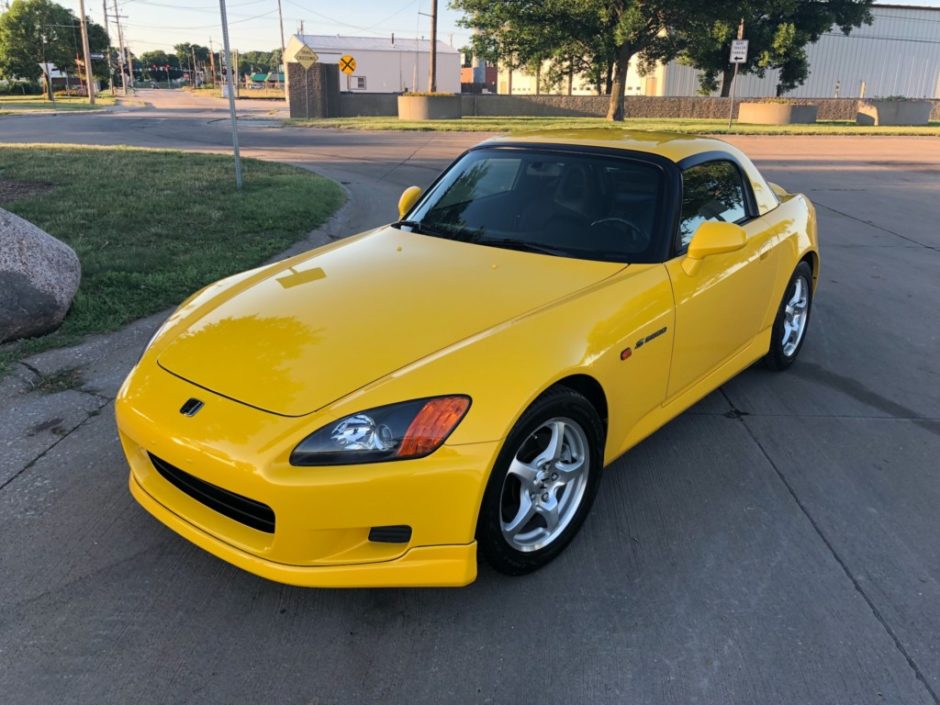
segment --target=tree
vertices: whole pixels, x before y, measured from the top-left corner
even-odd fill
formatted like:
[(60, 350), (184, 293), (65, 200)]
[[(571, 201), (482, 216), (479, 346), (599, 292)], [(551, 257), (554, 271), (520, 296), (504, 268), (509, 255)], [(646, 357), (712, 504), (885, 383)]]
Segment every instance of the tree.
[(731, 41), (736, 38), (739, 21), (744, 18), (745, 38), (749, 40), (748, 62), (739, 65), (739, 73), (752, 73), (763, 77), (768, 69), (779, 69), (778, 95), (803, 83), (810, 73), (805, 48), (807, 44), (815, 42), (835, 25), (848, 35), (854, 27), (871, 22), (870, 8), (874, 0), (831, 0), (827, 2), (807, 2), (799, 0), (742, 0), (724, 8), (723, 16), (709, 22), (701, 22), (683, 27), (684, 41), (682, 60), (700, 71), (700, 93), (709, 94), (720, 88), (722, 97), (729, 94), (733, 68), (729, 63)]
[[(13, 0), (7, 12), (0, 16), (0, 74), (6, 78), (23, 78), (35, 81), (42, 75), (46, 64), (64, 71), (74, 71), (76, 58), (75, 34), (78, 30), (79, 20), (70, 10), (49, 0)], [(108, 45), (107, 33), (101, 26), (89, 21), (89, 43), (93, 53), (105, 51)], [(52, 94), (51, 81), (47, 83), (50, 98)], [(93, 62), (93, 69), (98, 69)]]
[(452, 7), (464, 11), (466, 15), (461, 24), (476, 31), (472, 40), (474, 47), (484, 58), (500, 61), (510, 69), (539, 60), (547, 47), (551, 47), (554, 58), (571, 61), (587, 71), (598, 86), (604, 83), (610, 96), (607, 119), (619, 121), (624, 119), (623, 104), (630, 59), (637, 56), (642, 67), (649, 68), (658, 61), (666, 61), (679, 54), (686, 36), (676, 30), (689, 23), (704, 25), (710, 19), (727, 16), (727, 7), (733, 0), (714, 0), (704, 3), (699, 0), (453, 0)]

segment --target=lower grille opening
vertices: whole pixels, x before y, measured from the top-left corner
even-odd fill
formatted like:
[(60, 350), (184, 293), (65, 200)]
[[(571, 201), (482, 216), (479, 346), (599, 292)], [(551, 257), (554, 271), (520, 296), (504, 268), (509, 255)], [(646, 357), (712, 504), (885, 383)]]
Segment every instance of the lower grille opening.
[(254, 529), (268, 533), (275, 533), (275, 516), (273, 510), (267, 505), (229, 491), (195, 477), (159, 458), (148, 452), (148, 454), (154, 467), (161, 476), (181, 491), (215, 511)]
[(412, 531), (412, 527), (405, 525), (391, 525), (385, 526), (371, 527), (368, 538), (370, 542), (393, 543), (406, 543), (411, 540)]

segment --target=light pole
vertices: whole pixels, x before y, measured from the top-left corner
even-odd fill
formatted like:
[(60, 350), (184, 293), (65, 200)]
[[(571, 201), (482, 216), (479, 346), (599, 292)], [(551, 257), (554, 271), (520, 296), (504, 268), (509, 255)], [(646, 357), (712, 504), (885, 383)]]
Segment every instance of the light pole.
[(242, 187), (242, 171), (241, 167), (234, 94), (233, 76), (225, 0), (219, 0), (225, 58), (226, 82), (228, 95), (232, 132), (233, 154), (234, 154), (236, 186), (239, 191)]

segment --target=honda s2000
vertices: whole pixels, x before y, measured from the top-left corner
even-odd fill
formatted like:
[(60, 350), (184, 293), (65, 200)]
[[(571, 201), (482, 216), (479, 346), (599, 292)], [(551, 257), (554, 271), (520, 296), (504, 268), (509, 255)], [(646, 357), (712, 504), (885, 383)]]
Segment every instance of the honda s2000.
[(808, 199), (767, 183), (745, 154), (721, 141), (668, 134), (570, 130), (490, 140), (462, 154), (425, 192), (412, 186), (402, 195), (397, 222), (210, 285), (184, 302), (157, 333), (124, 384), (116, 404), (120, 437), (130, 465), (130, 490), (141, 505), (171, 529), (224, 560), (269, 579), (305, 586), (466, 585), (476, 577), (478, 553), (500, 571), (517, 575), (542, 567), (562, 551), (585, 521), (606, 465), (731, 377), (761, 358), (775, 371), (792, 365), (805, 339), (819, 266), (814, 209)]

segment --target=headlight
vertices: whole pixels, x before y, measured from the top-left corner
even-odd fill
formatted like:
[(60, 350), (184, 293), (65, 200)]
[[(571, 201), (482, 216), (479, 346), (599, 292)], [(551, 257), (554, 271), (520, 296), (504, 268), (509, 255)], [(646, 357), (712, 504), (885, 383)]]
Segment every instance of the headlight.
[(297, 466), (309, 466), (369, 463), (423, 457), (433, 452), (443, 443), (464, 417), (470, 405), (469, 396), (444, 396), (410, 401), (375, 408), (347, 416), (320, 429), (303, 440), (291, 453), (290, 464)]

